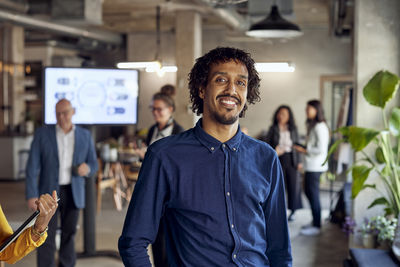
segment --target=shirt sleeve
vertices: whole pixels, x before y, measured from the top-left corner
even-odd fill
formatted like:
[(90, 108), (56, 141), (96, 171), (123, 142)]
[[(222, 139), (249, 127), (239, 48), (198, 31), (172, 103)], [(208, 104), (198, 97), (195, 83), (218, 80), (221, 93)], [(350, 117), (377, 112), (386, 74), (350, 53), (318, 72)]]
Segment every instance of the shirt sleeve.
[[(40, 237), (38, 241), (34, 242), (31, 237), (31, 232), (32, 226), (23, 232), (16, 240), (0, 253), (0, 261), (4, 261), (10, 264), (13, 264), (25, 256), (37, 247), (44, 243), (47, 237), (47, 232), (41, 237)], [(13, 232), (5, 217), (0, 206), (0, 243), (4, 242)]]
[(267, 244), (267, 249), (266, 253), (272, 267), (292, 267), (291, 247), (286, 213), (285, 192), (282, 172), (278, 157), (274, 156), (271, 166), (271, 174), (270, 179), (271, 189), (268, 197), (264, 205), (264, 211), (266, 224)]
[(131, 200), (129, 206), (125, 220), (122, 234), (119, 239), (118, 245), (120, 254), (125, 266), (135, 267), (136, 266), (151, 266), (147, 250), (148, 245), (154, 242), (157, 234), (160, 220), (164, 208), (167, 191), (167, 176), (165, 168), (163, 168), (161, 160), (149, 149), (147, 152), (140, 171), (137, 184), (135, 186), (134, 192)]
[(314, 128), (315, 136), (316, 140), (307, 145), (307, 153), (313, 155), (317, 155), (322, 154), (326, 150), (329, 145), (329, 132), (328, 128), (323, 124), (325, 123), (318, 123)]

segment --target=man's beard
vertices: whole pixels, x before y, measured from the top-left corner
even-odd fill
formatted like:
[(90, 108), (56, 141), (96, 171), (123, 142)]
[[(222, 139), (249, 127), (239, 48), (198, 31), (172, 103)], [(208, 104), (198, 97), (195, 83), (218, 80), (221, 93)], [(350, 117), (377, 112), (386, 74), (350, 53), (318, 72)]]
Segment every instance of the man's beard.
[(239, 114), (231, 116), (230, 117), (218, 114), (217, 112), (213, 112), (213, 116), (217, 122), (226, 125), (231, 125), (235, 123), (239, 118)]

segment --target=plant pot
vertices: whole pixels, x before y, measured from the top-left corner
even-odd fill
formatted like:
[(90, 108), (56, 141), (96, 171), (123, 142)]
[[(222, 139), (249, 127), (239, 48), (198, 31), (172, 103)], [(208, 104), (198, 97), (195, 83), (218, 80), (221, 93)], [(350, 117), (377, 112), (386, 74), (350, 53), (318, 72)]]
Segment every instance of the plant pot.
[(390, 249), (391, 245), (390, 241), (386, 240), (379, 242), (379, 246), (378, 247), (379, 249), (388, 250)]
[(376, 238), (373, 234), (367, 233), (366, 233), (362, 235), (362, 243), (364, 247), (365, 248), (374, 248), (376, 243)]

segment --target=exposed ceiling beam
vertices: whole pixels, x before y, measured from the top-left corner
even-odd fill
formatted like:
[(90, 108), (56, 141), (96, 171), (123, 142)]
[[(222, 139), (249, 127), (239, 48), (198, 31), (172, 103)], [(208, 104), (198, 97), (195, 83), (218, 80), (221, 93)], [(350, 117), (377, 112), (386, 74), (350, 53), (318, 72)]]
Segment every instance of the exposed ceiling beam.
[(95, 31), (82, 29), (64, 25), (48, 21), (38, 19), (25, 15), (18, 14), (0, 10), (0, 20), (5, 21), (22, 26), (29, 29), (39, 29), (50, 32), (74, 37), (81, 37), (94, 40), (105, 43), (116, 45), (121, 45), (123, 41), (121, 34), (112, 33), (107, 31)]

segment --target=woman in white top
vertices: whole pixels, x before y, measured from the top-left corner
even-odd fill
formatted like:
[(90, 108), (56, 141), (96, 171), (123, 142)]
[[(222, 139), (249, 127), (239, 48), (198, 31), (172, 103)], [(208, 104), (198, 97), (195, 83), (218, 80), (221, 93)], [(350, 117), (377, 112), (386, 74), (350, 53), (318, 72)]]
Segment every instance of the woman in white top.
[(321, 221), (321, 211), (319, 193), (320, 175), (329, 169), (327, 164), (323, 165), (328, 153), (329, 137), (329, 130), (324, 115), (323, 109), (319, 100), (310, 100), (307, 104), (306, 112), (307, 118), (307, 143), (306, 148), (299, 146), (294, 146), (297, 151), (305, 154), (305, 162), (304, 166), (305, 172), (305, 193), (310, 203), (313, 219), (313, 224), (303, 227), (300, 233), (306, 235), (316, 235), (320, 233)]

